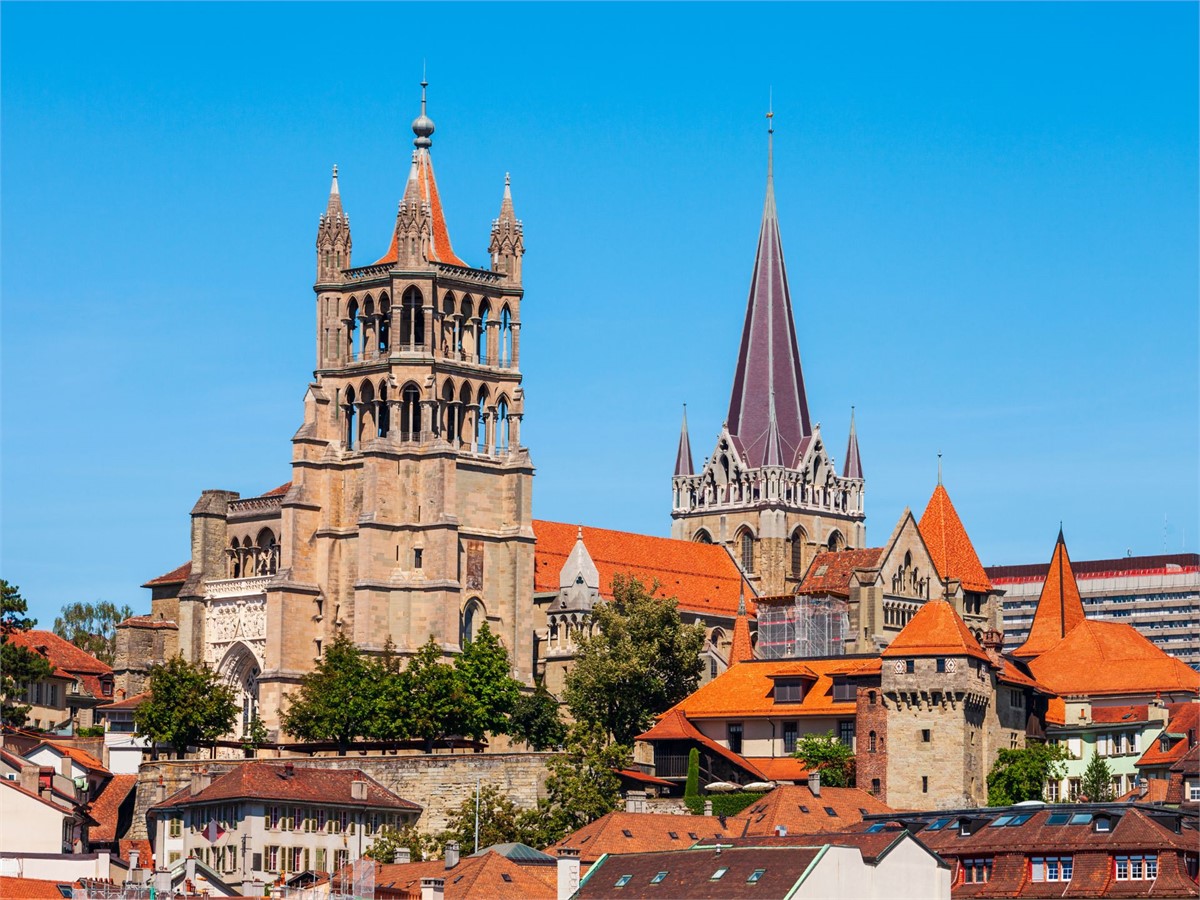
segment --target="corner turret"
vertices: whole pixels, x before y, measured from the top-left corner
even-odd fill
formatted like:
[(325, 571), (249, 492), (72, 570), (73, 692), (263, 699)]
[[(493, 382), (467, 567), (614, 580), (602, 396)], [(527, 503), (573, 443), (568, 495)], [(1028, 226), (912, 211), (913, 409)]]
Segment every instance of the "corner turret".
[(330, 283), (340, 281), (342, 270), (351, 267), (351, 236), (349, 219), (343, 211), (340, 196), (337, 165), (333, 165), (332, 182), (326, 210), (320, 217), (316, 243), (317, 255), (317, 283)]
[(522, 259), (524, 251), (522, 222), (515, 215), (511, 192), (510, 176), (506, 172), (501, 208), (499, 217), (493, 221), (489, 249), (493, 271), (504, 274), (513, 284), (521, 284)]

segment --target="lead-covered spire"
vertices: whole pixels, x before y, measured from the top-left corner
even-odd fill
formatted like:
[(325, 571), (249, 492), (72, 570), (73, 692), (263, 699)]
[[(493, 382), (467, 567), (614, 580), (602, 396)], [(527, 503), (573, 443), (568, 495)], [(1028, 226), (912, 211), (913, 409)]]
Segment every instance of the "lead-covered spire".
[(687, 422), (686, 405), (684, 403), (681, 430), (674, 473), (675, 476), (690, 476), (694, 474), (692, 456)]
[(856, 431), (854, 408), (852, 406), (850, 428), (847, 449), (842, 476), (846, 478), (857, 479), (864, 479)]
[(803, 438), (812, 432), (809, 416), (777, 216), (773, 182), (773, 113), (768, 113), (768, 165), (766, 195), (746, 313), (727, 420), (729, 433), (739, 440), (751, 467), (763, 466), (768, 450), (768, 436), (773, 418), (786, 465), (792, 465)]

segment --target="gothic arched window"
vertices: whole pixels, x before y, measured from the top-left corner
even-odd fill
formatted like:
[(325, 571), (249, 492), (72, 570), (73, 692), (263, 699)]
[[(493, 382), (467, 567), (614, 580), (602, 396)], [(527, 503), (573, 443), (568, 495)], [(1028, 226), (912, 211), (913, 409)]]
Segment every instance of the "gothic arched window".
[(496, 406), (495, 442), (497, 451), (507, 451), (509, 441), (508, 404), (505, 398), (501, 397)]
[(346, 325), (347, 331), (347, 356), (348, 360), (352, 361), (357, 359), (356, 350), (356, 346), (358, 334), (358, 313), (359, 309), (357, 301), (352, 298), (348, 304)]
[(792, 534), (790, 550), (790, 557), (791, 572), (794, 577), (802, 577), (804, 568), (803, 563), (804, 548), (807, 538), (803, 529), (797, 528)]
[(390, 318), (391, 314), (390, 303), (386, 294), (381, 294), (379, 302), (379, 320), (377, 332), (377, 344), (379, 355), (390, 353)]
[(502, 309), (500, 319), (499, 350), (498, 349), (499, 365), (504, 366), (510, 365), (511, 361), (512, 338), (511, 321), (511, 314), (509, 308), (506, 304)]
[(353, 386), (346, 389), (344, 409), (345, 415), (345, 427), (344, 442), (347, 450), (352, 450), (356, 447), (357, 427), (357, 407), (355, 402), (356, 398)]
[(480, 315), (480, 321), (478, 343), (478, 362), (482, 365), (488, 364), (488, 329), (490, 309), (486, 302), (481, 304)]
[(460, 646), (472, 641), (477, 635), (485, 619), (484, 611), (480, 600), (476, 598), (471, 598), (463, 609), (460, 626)]
[(419, 440), (421, 428), (421, 409), (419, 389), (410, 382), (402, 389), (401, 400), (401, 440)]
[(745, 529), (740, 533), (739, 540), (739, 547), (742, 570), (749, 575), (754, 572), (754, 538), (749, 529)]

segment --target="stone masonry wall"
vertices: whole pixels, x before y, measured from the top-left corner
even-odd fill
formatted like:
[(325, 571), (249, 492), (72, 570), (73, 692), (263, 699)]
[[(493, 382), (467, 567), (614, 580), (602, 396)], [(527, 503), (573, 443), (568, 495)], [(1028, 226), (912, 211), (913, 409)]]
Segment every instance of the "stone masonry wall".
[[(433, 835), (445, 829), (451, 812), (475, 792), (476, 783), (498, 786), (520, 808), (532, 808), (545, 793), (546, 763), (553, 753), (489, 753), (485, 754), (441, 754), (402, 756), (360, 756), (272, 759), (262, 761), (282, 765), (286, 760), (300, 767), (360, 769), (403, 798), (419, 804), (425, 809), (418, 820), (418, 830)], [(162, 760), (145, 763), (140, 767), (134, 818), (128, 838), (148, 838), (146, 812), (152, 806), (189, 784), (193, 770), (207, 767), (215, 778), (250, 760)]]

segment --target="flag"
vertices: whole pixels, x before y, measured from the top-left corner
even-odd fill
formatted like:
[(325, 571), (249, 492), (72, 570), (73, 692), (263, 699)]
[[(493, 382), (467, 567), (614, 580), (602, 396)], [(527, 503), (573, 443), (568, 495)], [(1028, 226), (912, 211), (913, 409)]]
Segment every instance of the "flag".
[(226, 832), (214, 818), (208, 824), (201, 833), (210, 843), (214, 843), (222, 837)]

